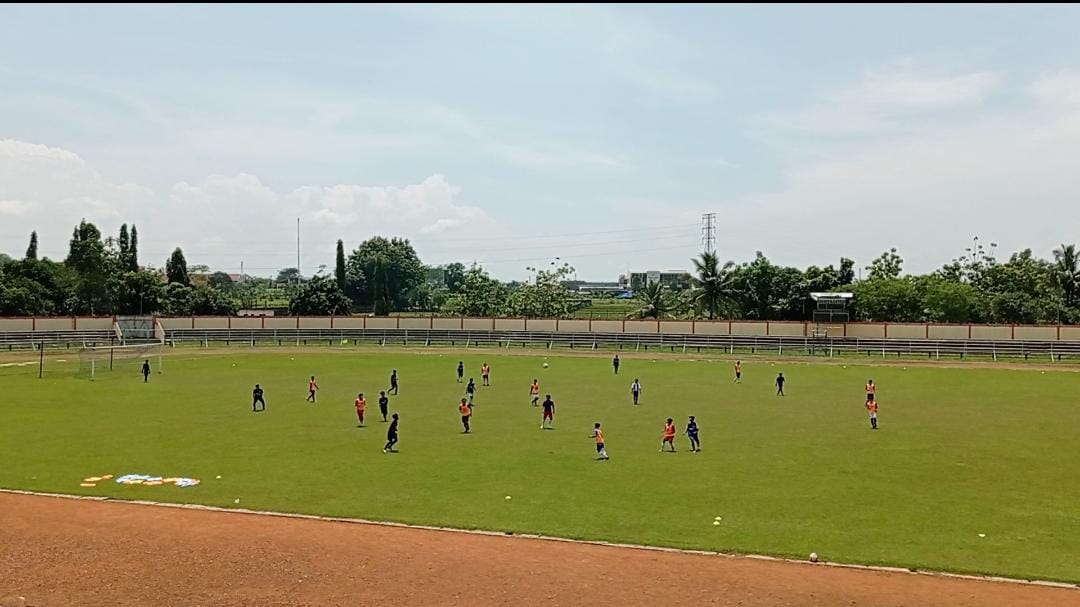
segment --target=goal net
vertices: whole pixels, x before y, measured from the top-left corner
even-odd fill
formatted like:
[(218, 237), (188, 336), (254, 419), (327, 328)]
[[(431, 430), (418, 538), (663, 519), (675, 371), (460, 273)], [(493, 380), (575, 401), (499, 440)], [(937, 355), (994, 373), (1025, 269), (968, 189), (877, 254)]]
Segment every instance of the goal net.
[(79, 355), (79, 376), (90, 379), (94, 379), (101, 374), (117, 372), (128, 374), (135, 376), (141, 372), (141, 368), (144, 361), (149, 361), (153, 372), (159, 373), (163, 372), (162, 363), (162, 344), (157, 342), (140, 344), (93, 347), (87, 347), (80, 350)]

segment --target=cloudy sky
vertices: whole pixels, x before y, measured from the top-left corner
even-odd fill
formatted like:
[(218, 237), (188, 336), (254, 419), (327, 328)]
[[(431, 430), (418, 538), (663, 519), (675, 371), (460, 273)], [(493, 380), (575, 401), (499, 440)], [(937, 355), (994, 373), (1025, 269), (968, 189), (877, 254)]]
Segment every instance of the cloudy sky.
[(747, 260), (758, 250), (781, 263), (803, 266), (854, 257), (860, 267), (888, 247), (897, 247), (912, 271), (927, 271), (963, 252), (974, 234), (1006, 251), (1029, 247), (1044, 257), (1060, 242), (1080, 242), (1080, 9), (1071, 6), (977, 7), (778, 6), (372, 7), (313, 6), (211, 7), (2, 6), (0, 10), (0, 251), (21, 256), (31, 229), (38, 230), (43, 254), (63, 258), (72, 227), (83, 216), (113, 234), (123, 221), (138, 224), (143, 262), (161, 266), (172, 247), (182, 245), (190, 263), (266, 275), (295, 262), (296, 218), (301, 217), (304, 272), (332, 263), (334, 241), (342, 237), (350, 248), (373, 234), (408, 236), (425, 262), (478, 261), (501, 278), (520, 278), (557, 256), (576, 267), (580, 278), (611, 280), (627, 269), (685, 268), (700, 246), (700, 213), (718, 213), (718, 248), (724, 259)]

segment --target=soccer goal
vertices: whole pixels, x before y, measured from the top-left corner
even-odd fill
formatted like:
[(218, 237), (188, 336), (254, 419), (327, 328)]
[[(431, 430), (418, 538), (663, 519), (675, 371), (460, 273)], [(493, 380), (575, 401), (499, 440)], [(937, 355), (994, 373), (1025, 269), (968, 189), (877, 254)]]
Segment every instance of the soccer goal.
[(163, 370), (162, 361), (162, 344), (157, 342), (139, 344), (92, 347), (87, 347), (80, 350), (79, 355), (79, 375), (92, 380), (102, 373), (116, 371), (129, 372), (133, 375), (139, 374), (143, 361), (151, 361), (152, 368), (156, 365), (155, 371), (160, 374)]

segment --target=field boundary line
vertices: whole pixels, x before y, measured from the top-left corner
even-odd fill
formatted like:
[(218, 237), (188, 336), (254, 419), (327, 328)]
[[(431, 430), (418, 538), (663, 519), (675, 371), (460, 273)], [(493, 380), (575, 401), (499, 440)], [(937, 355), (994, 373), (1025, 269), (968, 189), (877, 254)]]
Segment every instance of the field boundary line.
[(721, 557), (731, 559), (745, 559), (815, 567), (828, 567), (886, 573), (916, 575), (952, 579), (1012, 584), (1056, 588), (1075, 591), (1080, 590), (1080, 584), (1042, 580), (1029, 580), (1000, 576), (967, 574), (879, 565), (866, 565), (827, 561), (812, 563), (804, 560), (749, 553), (733, 553), (592, 540), (583, 540), (534, 534), (523, 534), (475, 529), (467, 529), (364, 519), (222, 507), (197, 504), (176, 503), (81, 495), (0, 488), (0, 494), (18, 495), (157, 507), (292, 519), (352, 524), (493, 537), (526, 539), (543, 541), (678, 554)]

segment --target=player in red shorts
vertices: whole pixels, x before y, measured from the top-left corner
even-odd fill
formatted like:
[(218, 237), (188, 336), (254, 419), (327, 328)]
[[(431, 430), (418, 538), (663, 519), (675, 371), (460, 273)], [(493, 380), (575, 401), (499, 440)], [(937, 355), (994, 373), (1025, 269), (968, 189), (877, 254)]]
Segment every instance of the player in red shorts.
[(674, 441), (676, 434), (676, 429), (672, 418), (668, 418), (665, 425), (663, 435), (660, 452), (664, 452), (664, 445), (670, 445), (670, 451), (674, 453), (676, 450), (674, 445)]
[(555, 410), (555, 404), (551, 398), (551, 394), (548, 394), (542, 404), (543, 408), (543, 415), (540, 429), (553, 429), (553, 418)]

